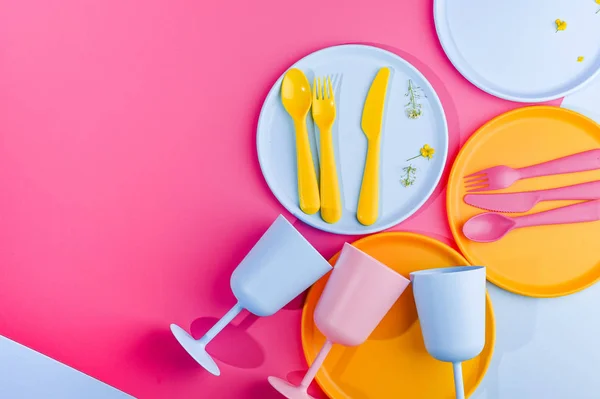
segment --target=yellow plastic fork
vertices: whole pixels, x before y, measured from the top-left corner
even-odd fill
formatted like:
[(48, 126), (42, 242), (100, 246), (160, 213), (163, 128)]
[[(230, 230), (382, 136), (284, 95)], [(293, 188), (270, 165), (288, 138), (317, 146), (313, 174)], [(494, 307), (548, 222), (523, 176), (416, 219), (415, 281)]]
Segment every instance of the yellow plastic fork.
[(334, 93), (330, 78), (315, 78), (313, 84), (313, 96), (312, 111), (313, 119), (319, 129), (320, 135), (320, 183), (321, 215), (324, 221), (331, 224), (336, 223), (342, 217), (342, 209), (340, 193), (332, 135), (332, 129), (336, 116), (336, 110)]

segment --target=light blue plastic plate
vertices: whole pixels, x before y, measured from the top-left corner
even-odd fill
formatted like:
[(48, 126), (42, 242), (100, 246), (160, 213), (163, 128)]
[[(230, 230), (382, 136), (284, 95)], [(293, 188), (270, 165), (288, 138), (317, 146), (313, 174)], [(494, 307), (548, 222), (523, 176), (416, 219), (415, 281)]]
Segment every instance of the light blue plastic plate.
[[(375, 47), (362, 45), (345, 45), (327, 48), (310, 54), (292, 66), (303, 70), (311, 83), (314, 76), (333, 75), (342, 75), (340, 88), (336, 94), (337, 119), (333, 129), (334, 142), (343, 206), (343, 215), (340, 221), (334, 224), (324, 222), (319, 213), (312, 215), (304, 214), (299, 207), (298, 200), (295, 141), (292, 121), (281, 103), (280, 90), (283, 76), (278, 79), (267, 96), (262, 108), (258, 124), (257, 139), (258, 157), (263, 174), (270, 189), (285, 208), (297, 218), (316, 228), (333, 233), (349, 235), (368, 234), (386, 229), (401, 222), (418, 210), (433, 192), (442, 174), (448, 151), (448, 128), (441, 102), (430, 84), (418, 70), (397, 55)], [(381, 153), (381, 168), (380, 215), (378, 221), (370, 226), (364, 226), (357, 221), (356, 212), (368, 142), (360, 126), (365, 98), (378, 69), (385, 66), (392, 68), (385, 109)], [(423, 115), (419, 119), (411, 120), (406, 116), (405, 105), (408, 101), (406, 95), (409, 78), (422, 90)], [(317, 172), (318, 170), (318, 132), (309, 113), (308, 127)], [(403, 169), (410, 164), (418, 168), (414, 185), (406, 188), (401, 185)], [(406, 162), (408, 158), (418, 155), (420, 148), (427, 143), (437, 151), (431, 161), (421, 158)]]
[[(434, 17), (439, 40), (448, 57), (455, 67), (466, 79), (485, 92), (504, 99), (521, 102), (542, 102), (560, 98), (579, 89), (592, 80), (600, 70), (600, 14), (595, 13), (600, 7), (594, 0), (571, 1), (559, 0), (435, 0)], [(556, 32), (555, 19), (567, 21), (567, 30)], [(579, 56), (585, 57), (583, 62), (577, 62)]]

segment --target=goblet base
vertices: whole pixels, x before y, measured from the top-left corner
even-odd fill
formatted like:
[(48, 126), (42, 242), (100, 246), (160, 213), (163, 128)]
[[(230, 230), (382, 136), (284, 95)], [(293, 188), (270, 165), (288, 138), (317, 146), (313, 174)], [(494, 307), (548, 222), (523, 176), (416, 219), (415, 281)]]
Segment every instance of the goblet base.
[(206, 351), (205, 346), (200, 341), (196, 340), (184, 330), (180, 327), (174, 324), (171, 324), (170, 328), (175, 337), (181, 345), (192, 357), (198, 363), (210, 373), (216, 376), (220, 376), (220, 370), (216, 363)]

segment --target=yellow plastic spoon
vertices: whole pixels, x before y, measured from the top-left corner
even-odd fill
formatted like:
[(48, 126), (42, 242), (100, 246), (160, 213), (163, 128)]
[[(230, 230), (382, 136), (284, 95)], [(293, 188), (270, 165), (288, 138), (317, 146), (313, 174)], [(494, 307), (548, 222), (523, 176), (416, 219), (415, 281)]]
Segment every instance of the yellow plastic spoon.
[(304, 73), (298, 69), (292, 67), (284, 76), (281, 91), (282, 102), (284, 107), (293, 120), (295, 129), (296, 141), (299, 205), (303, 212), (307, 214), (315, 214), (320, 208), (320, 199), (315, 169), (307, 131), (306, 119), (312, 103), (312, 97), (310, 85)]

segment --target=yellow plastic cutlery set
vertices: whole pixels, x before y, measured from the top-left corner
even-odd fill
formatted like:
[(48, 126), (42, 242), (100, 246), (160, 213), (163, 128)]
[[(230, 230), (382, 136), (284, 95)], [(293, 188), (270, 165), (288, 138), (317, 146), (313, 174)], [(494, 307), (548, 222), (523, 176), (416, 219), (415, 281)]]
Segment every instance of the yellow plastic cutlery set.
[[(284, 76), (281, 89), (282, 104), (294, 122), (296, 142), (297, 170), (299, 205), (302, 211), (307, 214), (315, 214), (320, 208), (322, 220), (331, 224), (336, 223), (342, 216), (342, 203), (333, 142), (332, 130), (336, 117), (336, 108), (334, 88), (330, 77), (314, 79), (312, 89), (306, 76), (301, 70), (292, 67)], [(371, 85), (364, 105), (361, 126), (368, 143), (366, 159), (357, 210), (357, 220), (364, 225), (372, 225), (377, 221), (379, 214), (379, 185), (381, 136), (385, 103), (390, 73), (390, 68), (384, 67), (379, 70)], [(314, 121), (319, 130), (320, 188), (318, 183), (309, 140), (306, 119), (311, 108)]]

